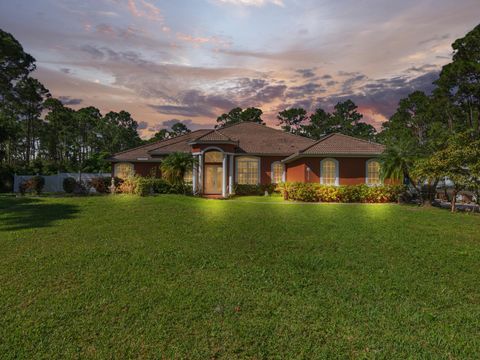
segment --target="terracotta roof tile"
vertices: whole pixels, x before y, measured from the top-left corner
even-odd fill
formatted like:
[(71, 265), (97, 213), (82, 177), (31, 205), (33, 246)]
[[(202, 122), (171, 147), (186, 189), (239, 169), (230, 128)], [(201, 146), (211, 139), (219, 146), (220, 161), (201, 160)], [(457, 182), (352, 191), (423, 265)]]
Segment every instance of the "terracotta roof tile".
[(221, 131), (217, 130), (213, 130), (193, 140), (192, 142), (216, 142), (214, 141), (221, 142), (234, 142), (234, 140), (223, 134), (222, 133)]
[(154, 143), (144, 145), (128, 150), (114, 154), (110, 159), (112, 161), (134, 161), (141, 160), (146, 161), (153, 160), (151, 152), (154, 150), (159, 149), (165, 153), (169, 153), (179, 151), (190, 152), (191, 147), (188, 142), (211, 131), (207, 129), (201, 129), (190, 133), (173, 138), (159, 141)]
[(378, 155), (382, 153), (385, 149), (384, 145), (338, 133), (336, 133), (324, 137), (312, 145), (300, 151), (301, 154), (319, 155), (326, 154), (367, 154)]
[(326, 155), (379, 155), (385, 150), (383, 145), (352, 137), (340, 134), (331, 134), (317, 141), (285, 132), (281, 130), (250, 122), (243, 122), (215, 130), (201, 129), (178, 137), (144, 145), (130, 150), (118, 153), (112, 156), (111, 161), (156, 161), (155, 157), (174, 152), (191, 152), (191, 142), (233, 142), (237, 147), (236, 152), (240, 153), (263, 154), (289, 156), (286, 160), (303, 156)]
[(311, 139), (287, 133), (281, 130), (251, 122), (244, 122), (225, 127), (216, 131), (233, 140), (238, 142), (238, 152), (260, 154), (269, 154), (288, 155), (298, 151), (314, 143)]

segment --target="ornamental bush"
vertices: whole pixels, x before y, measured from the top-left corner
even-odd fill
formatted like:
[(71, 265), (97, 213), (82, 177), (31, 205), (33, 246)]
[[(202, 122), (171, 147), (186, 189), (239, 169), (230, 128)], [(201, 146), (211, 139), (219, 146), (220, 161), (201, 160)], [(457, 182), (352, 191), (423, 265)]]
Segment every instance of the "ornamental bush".
[(285, 199), (306, 202), (352, 202), (377, 203), (396, 202), (401, 194), (405, 191), (404, 186), (398, 185), (384, 185), (378, 186), (356, 185), (338, 186), (324, 185), (313, 183), (305, 183), (296, 182), (292, 183), (286, 183), (280, 184), (280, 189)]
[(124, 180), (122, 184), (118, 187), (119, 192), (127, 194), (133, 194), (141, 196), (145, 196), (153, 194), (192, 194), (192, 186), (188, 184), (178, 184), (172, 185), (166, 180), (161, 178), (143, 177), (136, 175), (137, 176), (130, 177)]
[(20, 193), (23, 195), (28, 192), (34, 193), (38, 195), (40, 195), (43, 189), (45, 184), (45, 180), (42, 176), (36, 175), (27, 180), (20, 183), (19, 188)]
[[(110, 193), (111, 179), (111, 177), (94, 177), (96, 178), (92, 178), (89, 182), (89, 185), (95, 189), (97, 193), (103, 194)], [(114, 180), (114, 184), (117, 189), (123, 181), (123, 180), (115, 176)]]
[(74, 192), (77, 185), (77, 181), (72, 177), (68, 177), (63, 180), (63, 188), (65, 192), (70, 194)]
[(257, 184), (235, 184), (235, 194), (240, 196), (247, 195), (264, 195), (266, 190), (270, 194), (271, 194), (276, 191), (277, 185), (275, 184), (269, 184), (265, 185)]

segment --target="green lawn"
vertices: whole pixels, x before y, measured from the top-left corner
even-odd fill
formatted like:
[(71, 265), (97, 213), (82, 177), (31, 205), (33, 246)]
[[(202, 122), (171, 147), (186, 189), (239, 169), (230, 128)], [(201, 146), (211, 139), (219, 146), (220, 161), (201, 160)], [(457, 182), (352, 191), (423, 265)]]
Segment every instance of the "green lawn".
[(179, 358), (200, 359), (223, 358), (447, 358), (480, 358), (480, 216), (398, 205), (306, 204), (281, 203), (280, 199), (244, 198), (232, 201), (209, 200), (174, 196), (146, 197), (115, 196), (76, 198), (0, 198), (0, 358)]

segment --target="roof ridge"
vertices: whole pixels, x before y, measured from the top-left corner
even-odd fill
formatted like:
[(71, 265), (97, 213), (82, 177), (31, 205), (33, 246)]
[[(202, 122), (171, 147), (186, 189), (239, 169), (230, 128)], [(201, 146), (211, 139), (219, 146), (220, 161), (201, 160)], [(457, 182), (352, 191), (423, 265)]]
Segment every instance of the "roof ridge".
[(332, 134), (328, 134), (319, 139), (314, 141), (314, 143), (310, 145), (303, 149), (299, 150), (298, 154), (299, 153), (302, 153), (307, 150), (323, 141), (331, 137), (337, 133), (330, 133)]
[(335, 132), (326, 135), (313, 143), (313, 144), (299, 151), (299, 153), (303, 153), (305, 151), (318, 144), (331, 137), (336, 136), (342, 136), (351, 139), (374, 145), (385, 146), (382, 144), (378, 143), (360, 138), (353, 136), (347, 135), (339, 132)]
[(229, 140), (233, 141), (233, 139), (220, 131), (222, 129), (213, 129), (213, 130), (206, 133), (192, 140), (194, 141), (198, 141), (204, 138), (213, 133), (215, 133), (219, 134), (223, 137)]
[[(165, 142), (171, 140), (175, 140), (170, 143), (166, 144), (163, 144), (163, 145), (150, 150), (148, 150), (148, 152), (157, 150), (162, 148), (168, 146), (176, 144), (183, 141), (180, 139), (186, 136), (191, 135), (195, 132), (207, 130), (208, 132), (208, 129), (199, 129), (188, 133), (184, 134), (168, 139), (163, 140), (160, 142)], [(200, 136), (201, 137), (204, 135)]]
[[(192, 134), (199, 131), (209, 130), (207, 129), (198, 129), (189, 133), (180, 135), (172, 138), (159, 140), (152, 143), (143, 144), (136, 147), (125, 150), (112, 154), (111, 156), (115, 156), (116, 155), (121, 154), (135, 150), (140, 149), (144, 147), (155, 145), (155, 144), (171, 140), (191, 134)], [(152, 149), (153, 150), (157, 148)], [(163, 146), (158, 146), (161, 147)]]
[(243, 121), (228, 125), (218, 129), (219, 130), (223, 130), (223, 129), (244, 124), (250, 124), (262, 127), (263, 128), (267, 128), (287, 135), (292, 136), (296, 138), (300, 138), (313, 141), (316, 141), (312, 139), (305, 136), (298, 135), (288, 132), (269, 126), (266, 124), (261, 124), (251, 121)]
[(357, 137), (349, 135), (348, 135), (338, 132), (334, 133), (331, 134), (333, 135), (340, 135), (345, 137), (352, 138), (359, 141), (365, 142), (369, 144), (379, 145), (383, 146), (385, 145), (372, 141)]

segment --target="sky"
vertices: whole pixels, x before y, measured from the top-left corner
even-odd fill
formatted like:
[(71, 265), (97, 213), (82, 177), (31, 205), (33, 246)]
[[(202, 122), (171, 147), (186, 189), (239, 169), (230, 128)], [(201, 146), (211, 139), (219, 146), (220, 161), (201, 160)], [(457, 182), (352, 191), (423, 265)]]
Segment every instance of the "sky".
[(16, 0), (0, 2), (0, 28), (13, 34), (37, 61), (37, 68), (33, 74), (63, 103), (76, 109), (88, 106), (97, 106), (102, 112), (127, 110), (138, 123), (141, 135), (146, 138), (177, 121), (182, 121), (192, 129), (211, 128), (219, 115), (237, 106), (244, 108), (252, 106), (262, 108), (267, 125), (278, 126), (277, 113), (287, 108), (300, 106), (311, 112), (319, 107), (329, 110), (339, 101), (351, 99), (357, 104), (366, 121), (379, 128), (394, 112), (399, 100), (415, 90), (431, 91), (441, 67), (451, 61), (451, 44), (456, 39), (463, 36), (480, 22), (480, 0), (177, 0)]

